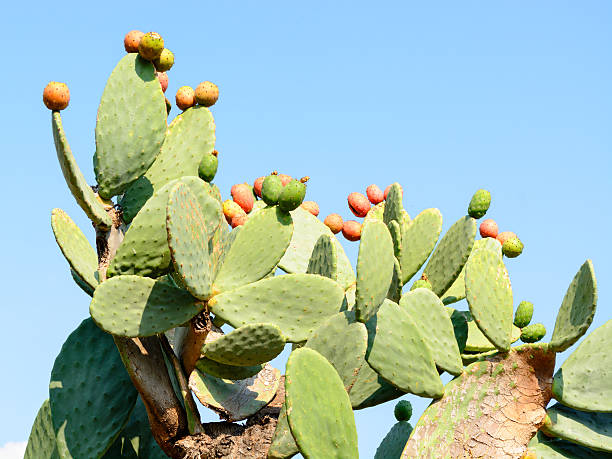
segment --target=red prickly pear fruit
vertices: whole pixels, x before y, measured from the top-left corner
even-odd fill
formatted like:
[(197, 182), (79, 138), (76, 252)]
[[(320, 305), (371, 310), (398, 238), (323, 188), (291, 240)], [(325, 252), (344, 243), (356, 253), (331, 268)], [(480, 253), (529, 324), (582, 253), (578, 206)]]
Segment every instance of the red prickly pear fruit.
[(282, 186), (284, 187), (285, 186), (293, 180), (294, 179), (290, 176), (285, 174), (278, 174), (279, 179), (280, 178)]
[(243, 214), (246, 216), (246, 214), (244, 211), (237, 203), (230, 199), (224, 201), (222, 206), (224, 215), (229, 225), (232, 220), (235, 216)]
[(248, 213), (252, 210), (254, 203), (254, 197), (252, 189), (249, 184), (244, 183), (236, 184), (231, 187), (231, 195), (235, 203), (239, 205), (244, 212)]
[(496, 222), (492, 219), (486, 219), (480, 224), (479, 231), (482, 238), (496, 238), (498, 235), (498, 226)]
[(68, 106), (70, 99), (70, 93), (66, 83), (52, 82), (48, 83), (43, 92), (43, 102), (48, 109), (53, 110), (63, 110)]
[(219, 89), (214, 83), (207, 81), (201, 83), (196, 87), (195, 94), (196, 103), (203, 106), (208, 107), (212, 106), (217, 102), (219, 95)]
[(356, 216), (362, 218), (366, 216), (369, 211), (371, 207), (370, 201), (363, 194), (356, 192), (351, 192), (348, 197), (348, 205), (352, 213)]
[(195, 100), (194, 91), (192, 87), (186, 86), (181, 86), (177, 91), (175, 99), (177, 105), (179, 109), (184, 110), (183, 111), (195, 105)]
[(323, 223), (328, 227), (329, 227), (333, 234), (339, 233), (343, 228), (343, 220), (340, 215), (336, 213), (332, 213), (325, 218)]
[(156, 70), (161, 72), (165, 72), (171, 69), (174, 63), (174, 56), (172, 52), (168, 49), (164, 48), (161, 54), (158, 58), (153, 61)]
[[(384, 198), (386, 201), (389, 192), (392, 185), (392, 184), (387, 186), (384, 192)], [(402, 197), (403, 195), (403, 189), (400, 184), (400, 189), (402, 193)]]
[(237, 226), (241, 226), (245, 224), (248, 218), (246, 214), (242, 213), (243, 214), (238, 214), (234, 216), (231, 220), (230, 224), (232, 228), (236, 228)]
[(345, 238), (350, 241), (356, 241), (360, 239), (362, 226), (359, 222), (353, 220), (349, 220), (344, 222), (342, 232)]
[(262, 197), (261, 192), (263, 184), (265, 177), (263, 176), (258, 178), (254, 181), (253, 188), (253, 189), (256, 195), (260, 198)]
[(314, 201), (304, 201), (300, 206), (309, 212), (316, 217), (319, 213), (319, 208), (318, 204)]
[(168, 87), (169, 80), (167, 75), (166, 72), (157, 72), (157, 76), (161, 86), (163, 92), (165, 93)]
[(376, 205), (384, 201), (385, 197), (385, 196), (383, 192), (377, 185), (373, 184), (369, 186), (368, 186), (366, 190), (366, 193), (369, 200), (373, 205)]
[(139, 44), (141, 39), (144, 35), (144, 33), (138, 30), (132, 30), (125, 35), (124, 40), (124, 45), (126, 52), (131, 53), (137, 53)]
[(164, 48), (164, 41), (162, 37), (158, 33), (154, 32), (148, 32), (142, 36), (139, 42), (138, 46), (138, 50), (139, 54), (142, 58), (147, 60), (152, 61), (160, 57)]
[(499, 242), (503, 245), (508, 239), (517, 238), (517, 236), (514, 232), (506, 231), (507, 232), (502, 232), (497, 235), (496, 238)]

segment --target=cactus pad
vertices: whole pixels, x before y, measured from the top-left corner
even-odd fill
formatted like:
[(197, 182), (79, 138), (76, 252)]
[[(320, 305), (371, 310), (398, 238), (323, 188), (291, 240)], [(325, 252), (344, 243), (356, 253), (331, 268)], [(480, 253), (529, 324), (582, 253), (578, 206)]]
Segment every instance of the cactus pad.
[(350, 402), (341, 380), (333, 366), (316, 351), (306, 348), (301, 348), (292, 352), (288, 360), (285, 380), (287, 412), (290, 428), (301, 453), (306, 459), (323, 458), (358, 458), (357, 433)]
[(465, 349), (467, 341), (468, 335), (468, 325), (466, 315), (462, 312), (449, 307), (447, 307), (446, 311), (451, 321), (453, 328), (456, 341), (460, 352), (463, 353)]
[(576, 342), (586, 331), (592, 322), (595, 312), (597, 300), (597, 286), (593, 266), (591, 260), (587, 260), (581, 267), (573, 279), (566, 293), (557, 316), (553, 333), (550, 344), (552, 348), (559, 352), (564, 351)]
[(91, 297), (92, 295), (93, 297), (94, 290), (92, 286), (91, 286), (86, 282), (71, 268), (70, 267), (70, 272), (72, 277), (75, 282), (85, 293)]
[(404, 421), (396, 423), (386, 435), (378, 447), (375, 454), (374, 459), (399, 459), (413, 429), (410, 423)]
[(401, 279), (402, 276), (400, 263), (397, 258), (393, 257), (393, 273), (390, 285), (387, 294), (387, 298), (395, 302), (399, 302), (400, 298), (401, 298), (403, 285)]
[(287, 417), (286, 404), (283, 405), (279, 414), (276, 428), (268, 452), (268, 459), (288, 459), (300, 452), (291, 433)]
[(90, 307), (90, 314), (98, 326), (108, 333), (124, 337), (151, 336), (181, 325), (201, 311), (203, 304), (199, 302), (186, 291), (175, 287), (170, 282), (131, 275), (114, 277), (101, 284), (95, 292)]
[(200, 371), (209, 375), (222, 379), (241, 380), (249, 378), (257, 374), (263, 369), (263, 365), (245, 366), (234, 366), (221, 363), (205, 358), (201, 358), (196, 363), (196, 367)]
[(167, 117), (165, 99), (159, 83), (156, 77), (153, 64), (141, 58), (135, 52), (124, 56), (114, 69), (105, 87), (99, 107), (95, 132), (96, 142), (96, 152), (94, 156), (94, 167), (101, 197), (108, 198), (120, 194), (135, 180), (147, 171), (160, 151), (167, 127), (166, 121)]
[(531, 440), (528, 445), (528, 451), (534, 454), (537, 459), (612, 459), (612, 454), (599, 451), (595, 451), (578, 445), (574, 443), (556, 438), (550, 438), (541, 432), (538, 432)]
[(403, 199), (401, 186), (396, 182), (391, 185), (386, 198), (383, 213), (383, 221), (388, 227), (391, 221), (395, 221), (399, 223), (402, 221), (402, 213), (403, 205), (402, 201)]
[(310, 274), (318, 274), (336, 281), (338, 277), (338, 266), (337, 248), (333, 241), (333, 236), (322, 234), (315, 244), (306, 272)]
[(59, 455), (57, 449), (55, 434), (53, 427), (49, 400), (47, 398), (40, 408), (33, 424), (24, 455), (24, 459), (59, 459)]
[(360, 368), (355, 382), (349, 391), (349, 395), (353, 409), (358, 410), (378, 405), (402, 396), (406, 393), (398, 389), (385, 380), (365, 361)]
[(394, 254), (397, 259), (401, 261), (403, 248), (402, 239), (402, 232), (400, 224), (396, 221), (392, 220), (387, 226), (393, 241)]
[(400, 264), (402, 269), (402, 284), (407, 283), (421, 267), (425, 262), (433, 250), (438, 239), (442, 228), (442, 215), (438, 209), (433, 208), (424, 210), (411, 221), (403, 225), (402, 230), (402, 255), (400, 260)]

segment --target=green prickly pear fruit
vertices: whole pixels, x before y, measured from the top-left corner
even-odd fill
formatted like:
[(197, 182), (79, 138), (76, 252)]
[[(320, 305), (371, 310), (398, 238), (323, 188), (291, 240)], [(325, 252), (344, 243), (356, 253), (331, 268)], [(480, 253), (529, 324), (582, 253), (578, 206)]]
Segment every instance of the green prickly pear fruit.
[(48, 83), (43, 92), (43, 102), (48, 109), (53, 110), (63, 110), (68, 106), (70, 99), (70, 93), (66, 83), (56, 82), (53, 81)]
[(195, 96), (193, 88), (189, 86), (181, 86), (177, 91), (175, 99), (177, 106), (183, 111), (195, 105)]
[(283, 190), (283, 186), (280, 177), (276, 174), (273, 173), (264, 179), (261, 190), (262, 198), (265, 203), (269, 205), (276, 205), (278, 201)]
[(224, 201), (222, 207), (224, 215), (228, 224), (231, 224), (233, 218), (240, 215), (244, 214), (246, 217), (246, 213), (237, 203), (230, 199)]
[(420, 279), (416, 281), (415, 281), (410, 289), (410, 291), (414, 290), (417, 288), (425, 288), (430, 290), (434, 290), (430, 282), (424, 279)]
[(491, 201), (491, 196), (489, 191), (483, 189), (479, 189), (472, 197), (468, 207), (468, 213), (472, 218), (478, 219), (484, 216), (489, 208)]
[(159, 57), (153, 61), (155, 67), (157, 71), (161, 72), (165, 72), (171, 69), (174, 63), (174, 56), (172, 52), (168, 49), (164, 48), (161, 53)]
[(530, 322), (532, 318), (533, 314), (533, 303), (526, 301), (521, 301), (517, 308), (515, 313), (514, 324), (516, 327), (523, 328), (527, 326)]
[(314, 201), (304, 201), (300, 206), (309, 212), (316, 217), (319, 213), (319, 208), (318, 204)]
[(362, 225), (358, 222), (353, 220), (349, 220), (344, 222), (342, 229), (343, 236), (348, 240), (353, 242), (359, 240), (361, 236)]
[(369, 211), (371, 207), (370, 202), (367, 197), (360, 193), (356, 192), (353, 192), (349, 194), (347, 199), (349, 208), (354, 215), (361, 218), (365, 217)]
[(254, 197), (252, 189), (249, 184), (244, 183), (232, 185), (230, 193), (233, 199), (247, 214), (252, 210), (254, 203)]
[(217, 102), (219, 95), (219, 89), (214, 83), (207, 81), (201, 83), (196, 87), (195, 94), (195, 98), (197, 103), (202, 106), (209, 107), (213, 105)]
[(544, 325), (540, 323), (535, 323), (537, 324), (532, 324), (525, 327), (521, 330), (521, 334), (520, 338), (522, 342), (528, 343), (532, 343), (540, 341), (544, 337), (546, 333), (546, 329)]
[(169, 80), (167, 74), (164, 72), (157, 72), (157, 77), (160, 83), (163, 92), (165, 93), (168, 87)]
[(331, 230), (334, 235), (342, 231), (344, 222), (340, 215), (336, 213), (332, 213), (325, 218), (323, 223)]
[[(384, 198), (386, 201), (389, 192), (393, 184), (389, 185), (388, 185), (384, 191)], [(400, 189), (402, 193), (402, 197), (403, 195), (403, 189), (400, 184)]]
[(146, 60), (153, 61), (159, 57), (164, 49), (164, 40), (158, 33), (154, 32), (148, 32), (142, 36), (139, 42), (138, 47), (138, 52), (141, 57)]
[(366, 188), (366, 194), (370, 202), (374, 205), (376, 205), (384, 201), (385, 197), (384, 193), (383, 192), (377, 185), (373, 184)]
[(131, 53), (137, 53), (139, 44), (141, 39), (144, 35), (144, 33), (138, 30), (132, 30), (125, 35), (124, 40), (124, 45), (126, 52)]
[(294, 179), (283, 188), (278, 201), (279, 208), (285, 212), (289, 212), (296, 209), (303, 202), (306, 192), (306, 187), (305, 182), (307, 178), (304, 182)]
[(517, 238), (517, 235), (513, 232), (509, 231), (505, 231), (498, 234), (496, 238), (499, 242), (503, 245), (508, 239)]
[(498, 226), (496, 222), (492, 219), (486, 219), (480, 224), (479, 231), (482, 238), (496, 238), (498, 235)]
[(507, 240), (503, 243), (502, 248), (502, 252), (506, 257), (510, 258), (514, 258), (519, 256), (522, 252), (524, 247), (522, 242), (516, 237)]
[(396, 405), (394, 409), (394, 414), (397, 421), (409, 421), (412, 415), (412, 406), (410, 402), (406, 400), (400, 400)]
[(261, 195), (263, 182), (265, 179), (264, 175), (263, 176), (258, 178), (254, 181), (253, 188), (253, 189), (256, 195), (260, 198), (262, 197), (262, 193)]
[(211, 153), (206, 153), (203, 157), (200, 163), (198, 170), (198, 174), (201, 179), (207, 182), (211, 182), (214, 178), (216, 174), (218, 167), (218, 160), (217, 156)]

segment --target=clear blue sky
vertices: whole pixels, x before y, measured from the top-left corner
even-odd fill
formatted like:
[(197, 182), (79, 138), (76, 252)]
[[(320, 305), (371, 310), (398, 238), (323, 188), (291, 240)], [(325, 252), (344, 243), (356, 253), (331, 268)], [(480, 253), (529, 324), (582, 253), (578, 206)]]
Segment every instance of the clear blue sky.
[[(0, 443), (26, 440), (39, 404), (47, 397), (50, 369), (66, 336), (88, 313), (88, 297), (75, 286), (50, 229), (50, 210), (60, 206), (92, 237), (91, 227), (65, 187), (53, 148), (49, 113), (41, 103), (42, 90), (50, 79), (68, 83), (73, 98), (63, 120), (72, 148), (87, 178), (93, 182), (92, 161), (96, 110), (106, 79), (123, 53), (122, 36), (131, 29), (160, 32), (177, 58), (167, 93), (172, 100), (177, 87), (210, 79), (218, 84), (221, 98), (214, 108), (221, 170), (216, 181), (226, 197), (232, 184), (253, 179), (274, 169), (299, 177), (309, 174), (308, 198), (319, 202), (323, 216), (335, 211), (349, 218), (346, 196), (375, 182), (382, 187), (396, 180), (404, 186), (404, 206), (413, 217), (422, 209), (438, 206), (444, 217), (444, 231), (465, 212), (472, 192), (487, 187), (494, 196), (489, 214), (503, 229), (515, 231), (526, 245), (522, 257), (507, 262), (517, 302), (527, 298), (535, 303), (535, 319), (552, 331), (558, 306), (573, 275), (586, 258), (593, 259), (599, 287), (599, 304), (593, 327), (612, 319), (612, 254), (608, 237), (612, 220), (612, 3), (604, 1), (476, 2), (334, 2), (44, 2), (7, 2), (0, 19), (3, 41), (0, 110), (2, 164), (0, 190), (4, 199), (3, 262), (0, 268), (3, 326), (4, 376), (0, 381)], [(370, 457), (394, 421), (391, 403), (356, 414), (362, 458)], [(426, 400), (409, 397), (418, 415)], [(353, 262), (358, 245), (343, 241)]]

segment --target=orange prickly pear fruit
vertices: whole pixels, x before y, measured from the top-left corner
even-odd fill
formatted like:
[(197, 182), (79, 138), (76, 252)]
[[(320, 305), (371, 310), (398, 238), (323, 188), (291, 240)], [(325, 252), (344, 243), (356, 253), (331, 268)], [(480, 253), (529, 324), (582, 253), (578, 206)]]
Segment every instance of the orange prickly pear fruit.
[(192, 87), (186, 86), (181, 86), (177, 91), (175, 101), (176, 99), (176, 104), (181, 110), (185, 110), (195, 105), (195, 100), (194, 91)]
[(244, 211), (237, 203), (230, 199), (224, 201), (222, 206), (224, 215), (228, 224), (231, 224), (232, 219), (237, 215), (246, 214)]
[(319, 208), (318, 204), (314, 201), (304, 201), (300, 206), (312, 214), (316, 217), (319, 213)]
[(139, 44), (142, 37), (143, 37), (144, 33), (138, 30), (132, 30), (125, 35), (124, 40), (124, 45), (126, 52), (131, 53), (137, 53)]
[(253, 188), (253, 189), (256, 195), (260, 198), (262, 197), (261, 194), (261, 193), (263, 182), (265, 178), (264, 176), (258, 178), (254, 181)]
[(384, 193), (383, 192), (377, 185), (373, 184), (369, 186), (368, 186), (366, 190), (366, 194), (370, 202), (374, 205), (376, 205), (384, 201), (385, 197)]
[(231, 220), (230, 225), (234, 228), (245, 224), (248, 218), (248, 216), (244, 213), (240, 214), (238, 214), (234, 216)]
[(327, 216), (324, 220), (324, 224), (329, 227), (332, 233), (336, 234), (343, 230), (343, 220), (340, 215), (336, 213), (332, 213)]
[(360, 239), (362, 226), (359, 222), (353, 220), (349, 220), (344, 222), (342, 232), (345, 238), (350, 241), (356, 241)]
[(253, 192), (251, 186), (245, 183), (236, 184), (231, 187), (231, 195), (234, 201), (241, 207), (244, 212), (248, 213), (252, 210), (254, 203), (254, 197)]
[(485, 219), (480, 225), (479, 230), (481, 237), (486, 238), (486, 237), (495, 238), (498, 236), (498, 225), (494, 220), (490, 219)]
[(371, 207), (370, 201), (363, 194), (356, 192), (351, 192), (348, 197), (348, 204), (350, 209), (355, 216), (362, 218), (366, 216), (369, 211)]
[(157, 76), (161, 86), (163, 92), (165, 93), (168, 87), (169, 80), (167, 75), (166, 72), (157, 72)]
[(219, 95), (219, 89), (214, 83), (207, 81), (201, 83), (196, 87), (195, 94), (195, 98), (197, 103), (202, 106), (209, 107), (213, 105), (217, 102)]
[(70, 93), (66, 84), (58, 82), (49, 82), (43, 92), (43, 102), (48, 109), (53, 110), (63, 110), (68, 106), (70, 99)]
[(503, 245), (508, 239), (517, 238), (517, 236), (515, 233), (510, 231), (505, 231), (507, 232), (502, 232), (497, 235), (496, 239)]

